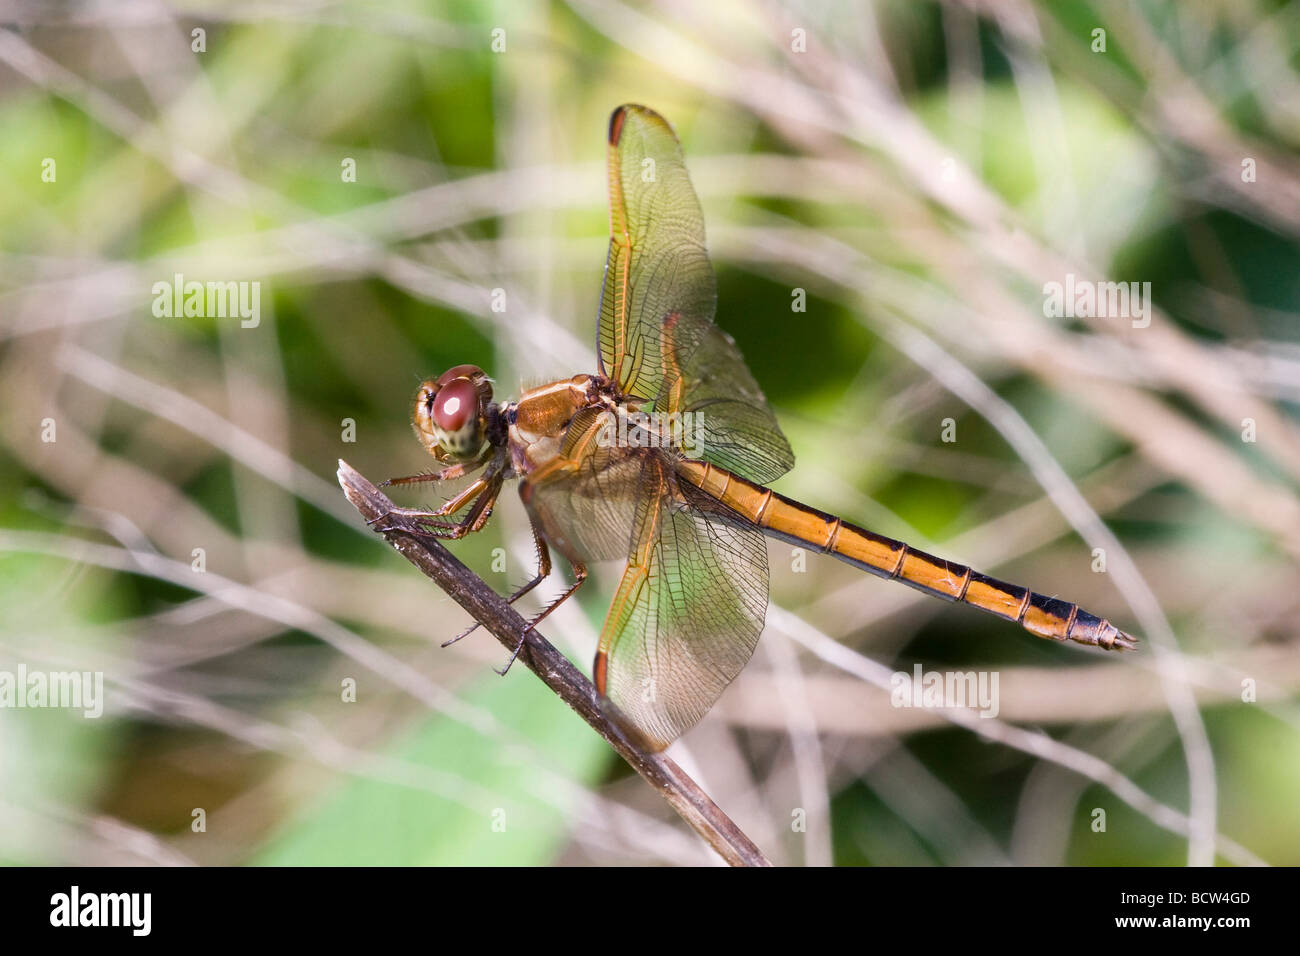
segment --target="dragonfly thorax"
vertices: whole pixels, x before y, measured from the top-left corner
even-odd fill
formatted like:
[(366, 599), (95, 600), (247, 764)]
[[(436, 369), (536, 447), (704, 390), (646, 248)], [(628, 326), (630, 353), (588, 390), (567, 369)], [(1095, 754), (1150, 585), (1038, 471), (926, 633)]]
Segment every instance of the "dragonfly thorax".
[(558, 454), (565, 434), (571, 422), (584, 409), (606, 407), (610, 402), (607, 383), (602, 377), (581, 374), (526, 390), (517, 401), (503, 407), (504, 417), (508, 430), (508, 442), (514, 474), (525, 475), (546, 464)]

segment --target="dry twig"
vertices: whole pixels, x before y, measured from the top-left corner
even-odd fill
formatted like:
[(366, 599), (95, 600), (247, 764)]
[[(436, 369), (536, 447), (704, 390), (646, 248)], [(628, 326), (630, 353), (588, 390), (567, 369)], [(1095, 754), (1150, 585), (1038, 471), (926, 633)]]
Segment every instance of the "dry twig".
[[(596, 688), (566, 657), (534, 630), (518, 658), (613, 747), (725, 861), (734, 866), (767, 866), (771, 863), (744, 833), (672, 759), (639, 746), (604, 712)], [(527, 628), (527, 621), (486, 583), (410, 519), (395, 515), (386, 522), (394, 528), (383, 533), (391, 545), (467, 611), (512, 652)], [(340, 459), (338, 477), (347, 498), (368, 522), (385, 516), (396, 506), (369, 481)]]

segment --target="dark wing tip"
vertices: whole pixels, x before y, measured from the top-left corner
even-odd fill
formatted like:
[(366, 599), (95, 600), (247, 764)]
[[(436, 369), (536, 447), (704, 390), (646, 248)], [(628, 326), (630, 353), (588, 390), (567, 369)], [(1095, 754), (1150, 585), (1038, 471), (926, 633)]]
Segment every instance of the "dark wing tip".
[(618, 146), (626, 117), (629, 110), (637, 107), (630, 104), (625, 104), (616, 108), (611, 115), (608, 130), (608, 141), (611, 146)]
[(608, 131), (608, 141), (610, 145), (615, 147), (619, 145), (627, 117), (629, 113), (635, 113), (647, 121), (661, 125), (671, 132), (672, 128), (660, 114), (648, 107), (638, 104), (628, 103), (619, 106), (611, 114)]

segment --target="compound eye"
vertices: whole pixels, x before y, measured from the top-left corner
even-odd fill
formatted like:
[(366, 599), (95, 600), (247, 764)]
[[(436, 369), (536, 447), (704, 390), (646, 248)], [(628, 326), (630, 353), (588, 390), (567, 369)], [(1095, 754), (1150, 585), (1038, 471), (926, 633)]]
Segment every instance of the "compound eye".
[(453, 367), (442, 374), (435, 382), (435, 388), (439, 388), (454, 380), (462, 378), (467, 379), (486, 378), (481, 369), (473, 365), (465, 364)]
[(450, 434), (460, 433), (477, 414), (477, 393), (473, 384), (467, 379), (460, 378), (444, 384), (433, 400), (433, 419), (436, 426), (443, 431)]

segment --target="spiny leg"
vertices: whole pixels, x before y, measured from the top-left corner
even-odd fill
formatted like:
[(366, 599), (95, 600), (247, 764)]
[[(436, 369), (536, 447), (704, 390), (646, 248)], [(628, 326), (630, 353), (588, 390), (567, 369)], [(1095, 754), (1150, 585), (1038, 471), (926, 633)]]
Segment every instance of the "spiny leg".
[(554, 600), (535, 617), (529, 623), (522, 633), (518, 644), (504, 668), (497, 670), (498, 675), (505, 676), (523, 648), (526, 643), (529, 633), (533, 631), (539, 623), (577, 591), (585, 581), (588, 575), (586, 565), (576, 562), (571, 562), (575, 575), (575, 581), (567, 590)]
[[(390, 516), (395, 515), (416, 519), (436, 519), (454, 514), (463, 508), (492, 482), (498, 469), (490, 467), (485, 474), (434, 511), (413, 508), (395, 507), (384, 514), (368, 520), (368, 524), (372, 526)], [(453, 464), (439, 471), (389, 479), (381, 483), (381, 487), (460, 479), (482, 467), (492, 459), (490, 445), (475, 460)], [(431, 522), (440, 531), (450, 531), (455, 525), (449, 522)]]
[[(486, 489), (492, 476), (482, 476), (434, 511), (412, 508), (396, 507), (368, 521), (371, 525), (393, 515), (397, 515), (417, 519), (432, 519), (450, 516), (461, 510)], [(447, 527), (452, 523), (442, 523)]]
[[(518, 599), (533, 589), (551, 573), (552, 567), (549, 551), (542, 533), (530, 516), (530, 524), (535, 546), (538, 565), (538, 571), (535, 577), (516, 591), (506, 600), (506, 604), (512, 604)], [(445, 648), (459, 641), (468, 636), (482, 624), (476, 621), (473, 625), (453, 638), (443, 643), (441, 647)]]
[[(371, 524), (393, 515), (412, 518), (436, 538), (446, 540), (457, 540), (468, 534), (481, 530), (492, 513), (492, 508), (500, 493), (504, 479), (501, 473), (497, 472), (482, 477), (436, 512), (427, 512), (416, 509), (396, 508), (372, 520)], [(444, 522), (433, 520), (460, 511), (472, 499), (475, 503), (464, 519), (458, 522)], [(407, 530), (402, 528), (379, 527), (376, 531)]]
[(381, 483), (380, 487), (459, 479), (487, 463), (490, 457), (490, 445), (485, 453), (472, 461), (453, 464), (437, 472), (422, 473), (414, 475), (388, 479)]

